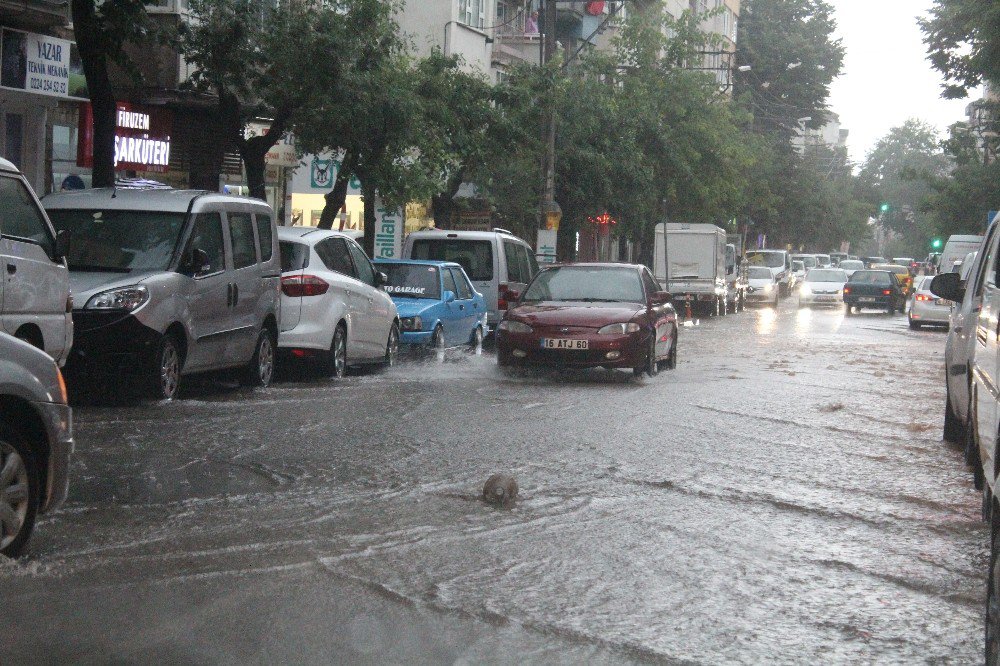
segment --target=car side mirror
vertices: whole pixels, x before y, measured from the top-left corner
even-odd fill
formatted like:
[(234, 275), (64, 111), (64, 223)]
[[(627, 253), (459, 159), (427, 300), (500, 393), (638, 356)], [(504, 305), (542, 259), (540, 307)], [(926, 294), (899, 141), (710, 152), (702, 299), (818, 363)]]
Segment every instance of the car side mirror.
[(66, 258), (69, 254), (71, 248), (72, 234), (71, 230), (61, 230), (57, 232), (55, 242), (55, 259), (60, 260)]
[(943, 273), (934, 277), (931, 283), (931, 292), (940, 298), (956, 302), (963, 301), (965, 290), (961, 284), (960, 275), (956, 273)]
[(655, 305), (663, 305), (669, 303), (673, 300), (672, 293), (665, 291), (660, 291), (652, 294), (651, 298), (651, 302)]
[(378, 287), (382, 287), (387, 284), (388, 284), (389, 280), (387, 274), (383, 272), (376, 272), (375, 276), (376, 286)]
[(456, 294), (449, 290), (443, 291), (443, 300), (447, 303), (453, 303), (456, 299)]

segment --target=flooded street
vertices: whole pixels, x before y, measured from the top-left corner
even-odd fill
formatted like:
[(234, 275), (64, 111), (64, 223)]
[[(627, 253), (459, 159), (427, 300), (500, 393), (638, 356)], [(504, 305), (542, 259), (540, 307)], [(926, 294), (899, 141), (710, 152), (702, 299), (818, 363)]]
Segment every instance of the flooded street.
[[(292, 377), (258, 393), (203, 381), (178, 402), (78, 409), (70, 494), (64, 509), (40, 522), (28, 559), (0, 564), (0, 652), (11, 665), (44, 661), (230, 663), (664, 662), (669, 663), (979, 663), (982, 658), (982, 606), (988, 535), (960, 450), (942, 442), (944, 332), (908, 330), (905, 316), (798, 310), (790, 300), (779, 311), (755, 310), (681, 329), (678, 370), (639, 380), (623, 372), (499, 374), (492, 354), (406, 361), (389, 371), (330, 381)], [(513, 511), (494, 509), (478, 500), (484, 480), (498, 470), (514, 473), (522, 493)]]

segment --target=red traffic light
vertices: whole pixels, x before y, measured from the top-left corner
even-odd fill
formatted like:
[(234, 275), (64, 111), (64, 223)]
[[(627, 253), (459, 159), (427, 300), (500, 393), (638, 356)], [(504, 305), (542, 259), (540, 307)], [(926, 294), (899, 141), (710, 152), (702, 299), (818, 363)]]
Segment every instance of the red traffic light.
[(591, 1), (587, 3), (585, 10), (588, 15), (592, 16), (596, 16), (600, 15), (604, 13), (605, 7), (606, 2), (602, 1)]

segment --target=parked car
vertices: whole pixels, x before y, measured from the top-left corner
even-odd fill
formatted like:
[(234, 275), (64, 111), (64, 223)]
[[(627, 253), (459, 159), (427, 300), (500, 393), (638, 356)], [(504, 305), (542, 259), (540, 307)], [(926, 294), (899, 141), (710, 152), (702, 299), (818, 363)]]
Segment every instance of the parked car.
[(411, 233), (406, 239), (403, 255), (404, 259), (445, 261), (458, 263), (470, 278), (476, 291), (483, 294), (488, 310), (488, 325), (492, 328), (496, 326), (509, 306), (538, 272), (538, 264), (530, 244), (505, 230), (495, 229), (491, 231), (458, 231), (430, 230)]
[(913, 277), (906, 266), (894, 264), (876, 264), (871, 267), (871, 270), (880, 270), (892, 272), (896, 277), (903, 290), (904, 295), (908, 296), (912, 290), (913, 284)]
[(849, 278), (856, 270), (862, 270), (866, 269), (863, 261), (852, 259), (842, 259), (839, 264), (839, 268), (845, 272)]
[(61, 366), (66, 362), (73, 341), (72, 303), (69, 274), (63, 259), (69, 248), (70, 233), (56, 233), (28, 182), (12, 163), (0, 158), (0, 261), (5, 267), (4, 279), (0, 280), (0, 329), (45, 351)]
[(68, 378), (112, 380), (123, 376), (136, 379), (142, 392), (158, 399), (175, 399), (184, 376), (210, 371), (242, 369), (245, 383), (266, 387), (272, 380), (278, 332), (280, 263), (274, 215), (269, 205), (259, 200), (201, 191), (104, 188), (51, 194), (42, 201), (56, 229), (73, 233), (74, 240), (67, 257), (74, 297), (75, 340), (67, 367)]
[(843, 290), (843, 297), (846, 307), (846, 312), (849, 316), (855, 312), (860, 313), (863, 308), (884, 310), (891, 315), (904, 310), (905, 306), (905, 296), (895, 274), (889, 271), (881, 270), (857, 270), (850, 278)]
[(357, 242), (343, 233), (306, 227), (280, 227), (278, 231), (281, 259), (281, 314), (278, 350), (299, 358), (315, 358), (324, 374), (342, 378), (348, 367), (373, 364), (392, 365), (396, 361), (400, 336), (400, 324), (395, 304), (382, 288), (387, 278), (374, 267)]
[(834, 305), (838, 307), (843, 304), (843, 288), (848, 279), (846, 272), (836, 268), (819, 268), (809, 271), (799, 291), (799, 307), (807, 307), (815, 305)]
[(916, 278), (914, 288), (908, 299), (908, 319), (910, 328), (916, 330), (926, 325), (950, 327), (951, 303), (934, 295), (930, 289), (933, 278), (932, 276), (921, 276)]
[(473, 288), (470, 280), (460, 265), (448, 262), (392, 260), (379, 260), (374, 265), (387, 276), (385, 288), (399, 311), (402, 344), (440, 349), (468, 344), (475, 350), (481, 350), (483, 339), (488, 326), (488, 312), (484, 297)]
[(794, 290), (795, 279), (791, 269), (791, 257), (787, 251), (781, 250), (753, 250), (746, 253), (746, 260), (749, 266), (763, 266), (770, 270), (778, 283), (781, 296), (787, 296)]
[(751, 266), (748, 270), (748, 277), (749, 287), (748, 302), (753, 303), (769, 303), (775, 307), (779, 304), (780, 284), (774, 275), (768, 268), (760, 266)]
[(31, 535), (37, 516), (53, 511), (61, 505), (67, 495), (69, 462), (73, 447), (71, 410), (67, 403), (66, 387), (59, 369), (51, 357), (29, 344), (4, 333), (0, 333), (0, 428), (0, 555), (14, 558), (23, 552)]
[(659, 284), (645, 266), (618, 264), (573, 264), (544, 269), (535, 277), (515, 306), (508, 310), (497, 331), (498, 364), (502, 368), (517, 365), (541, 365), (563, 367), (631, 368), (636, 375), (645, 373), (653, 377), (662, 369), (673, 369), (677, 362), (677, 323), (670, 293), (659, 291)]
[[(1000, 383), (1000, 340), (997, 335), (997, 323), (1000, 312), (1000, 265), (998, 261), (998, 243), (1000, 237), (995, 223), (990, 227), (986, 241), (978, 252), (981, 259), (973, 286), (982, 290), (981, 307), (975, 317), (974, 350), (967, 375), (970, 383), (970, 402), (967, 433), (967, 451), (972, 451), (976, 486), (983, 491), (983, 516), (990, 525), (991, 550), (988, 567), (985, 624), (985, 661), (989, 664), (997, 663), (1000, 658), (1000, 581), (1000, 507), (997, 494), (997, 476), (1000, 451), (997, 444), (1000, 433), (1000, 399), (996, 388)], [(963, 291), (959, 274), (943, 272), (932, 282), (932, 290), (940, 298), (963, 303), (970, 290)], [(952, 367), (948, 367), (948, 376), (952, 374)]]

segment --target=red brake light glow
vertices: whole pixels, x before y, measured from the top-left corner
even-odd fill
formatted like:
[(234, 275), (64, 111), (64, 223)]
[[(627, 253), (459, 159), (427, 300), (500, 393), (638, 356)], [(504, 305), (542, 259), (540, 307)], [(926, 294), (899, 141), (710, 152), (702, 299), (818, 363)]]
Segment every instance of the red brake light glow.
[(510, 288), (509, 284), (501, 284), (498, 289), (498, 310), (508, 310), (510, 300), (516, 300), (517, 296), (517, 292)]
[(893, 292), (889, 289), (885, 289), (887, 290), (883, 290), (883, 295), (891, 295), (892, 293)]
[(928, 302), (934, 300), (933, 297), (923, 294), (917, 294), (915, 298), (918, 301)]
[(851, 287), (845, 286), (843, 290), (844, 293), (847, 294), (851, 293)]
[(321, 278), (311, 275), (291, 275), (282, 277), (281, 282), (282, 293), (290, 297), (318, 296), (326, 293), (329, 288), (329, 284)]

